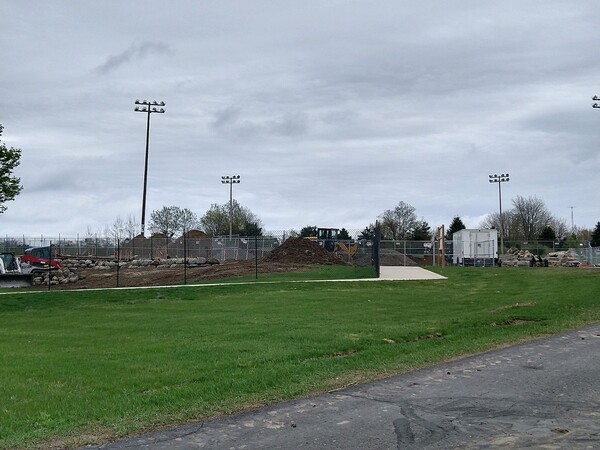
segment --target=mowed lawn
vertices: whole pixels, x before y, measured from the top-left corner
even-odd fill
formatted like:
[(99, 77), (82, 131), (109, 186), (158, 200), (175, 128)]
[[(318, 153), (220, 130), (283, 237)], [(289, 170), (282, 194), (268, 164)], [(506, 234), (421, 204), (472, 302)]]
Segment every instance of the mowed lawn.
[(311, 394), (404, 371), (508, 343), (556, 332), (600, 320), (600, 270), (588, 269), (528, 268), (451, 268), (434, 269), (449, 279), (438, 281), (301, 283), (260, 284), (77, 292), (57, 291), (0, 295), (0, 448), (75, 447), (141, 431), (232, 412), (280, 400)]

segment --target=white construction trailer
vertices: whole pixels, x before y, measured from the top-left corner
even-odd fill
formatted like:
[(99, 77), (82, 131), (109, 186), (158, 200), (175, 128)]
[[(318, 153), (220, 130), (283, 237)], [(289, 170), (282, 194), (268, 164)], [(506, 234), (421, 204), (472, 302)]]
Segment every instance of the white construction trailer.
[(463, 229), (453, 234), (453, 262), (455, 265), (474, 266), (492, 266), (497, 262), (498, 252), (498, 234), (496, 229)]

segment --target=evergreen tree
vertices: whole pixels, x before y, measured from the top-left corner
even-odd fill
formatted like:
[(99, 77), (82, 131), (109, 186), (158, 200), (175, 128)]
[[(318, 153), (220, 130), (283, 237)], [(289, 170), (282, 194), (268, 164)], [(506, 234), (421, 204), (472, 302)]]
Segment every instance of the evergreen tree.
[(375, 224), (369, 224), (358, 236), (359, 241), (360, 240), (371, 240), (375, 239)]
[(596, 225), (592, 233), (590, 244), (592, 247), (596, 247), (600, 246), (600, 220)]
[(412, 233), (412, 240), (419, 241), (425, 241), (430, 240), (432, 236), (431, 233), (430, 227), (425, 219), (420, 219), (422, 220), (418, 221)]
[(259, 226), (258, 223), (249, 222), (245, 222), (244, 226), (240, 229), (239, 234), (241, 236), (247, 237), (256, 236), (262, 236), (263, 232), (262, 227)]
[(459, 216), (455, 216), (452, 221), (446, 233), (446, 239), (451, 240), (454, 233), (463, 229), (466, 229), (466, 227), (462, 221)]
[(556, 234), (554, 230), (551, 226), (546, 226), (542, 231), (542, 232), (539, 237), (540, 240), (545, 241), (554, 241), (556, 238)]
[(300, 231), (300, 237), (316, 237), (317, 235), (317, 227), (315, 226), (304, 226)]
[(350, 236), (348, 231), (344, 228), (342, 228), (338, 233), (337, 239), (342, 240), (350, 240)]

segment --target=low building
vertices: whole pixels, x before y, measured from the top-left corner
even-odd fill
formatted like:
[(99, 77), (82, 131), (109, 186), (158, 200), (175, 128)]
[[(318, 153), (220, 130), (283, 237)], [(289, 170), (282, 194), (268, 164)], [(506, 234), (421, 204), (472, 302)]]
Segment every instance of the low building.
[(489, 266), (494, 265), (498, 256), (498, 233), (496, 229), (464, 229), (454, 233), (452, 238), (453, 246), (453, 262), (455, 265), (478, 266)]

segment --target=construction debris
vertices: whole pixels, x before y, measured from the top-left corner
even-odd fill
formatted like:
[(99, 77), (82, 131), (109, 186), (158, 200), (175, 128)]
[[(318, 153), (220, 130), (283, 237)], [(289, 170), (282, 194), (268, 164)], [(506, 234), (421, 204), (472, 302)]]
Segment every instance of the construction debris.
[(574, 267), (578, 267), (581, 263), (578, 259), (578, 255), (574, 252), (570, 250), (562, 251), (552, 252), (548, 254), (548, 259), (549, 265), (555, 266)]
[(509, 266), (532, 267), (537, 266), (544, 267), (551, 266), (574, 267), (578, 267), (581, 262), (577, 259), (577, 255), (569, 250), (565, 251), (557, 251), (549, 253), (547, 257), (544, 258), (540, 255), (533, 254), (528, 250), (523, 250), (512, 248), (507, 250), (505, 254), (501, 256), (500, 260), (502, 266)]

